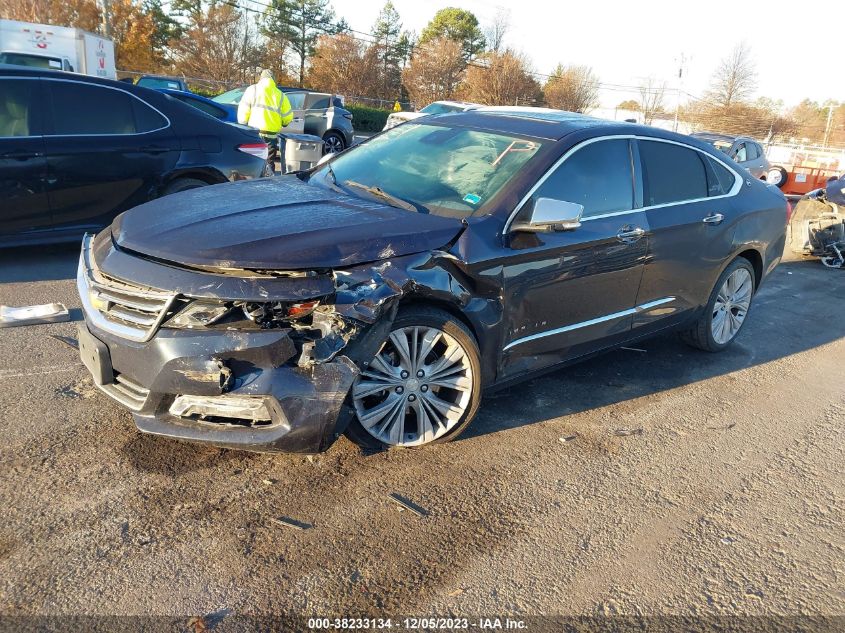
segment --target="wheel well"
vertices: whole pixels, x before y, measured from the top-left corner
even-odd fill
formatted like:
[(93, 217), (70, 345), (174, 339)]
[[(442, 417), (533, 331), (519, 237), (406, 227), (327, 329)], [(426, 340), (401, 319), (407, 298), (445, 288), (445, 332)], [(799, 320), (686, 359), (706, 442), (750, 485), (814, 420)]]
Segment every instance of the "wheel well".
[(477, 344), (479, 344), (479, 338), (475, 327), (462, 311), (454, 304), (443, 300), (410, 296), (412, 297), (402, 300), (400, 304), (400, 309), (403, 307), (408, 307), (416, 305), (433, 307), (441, 309), (462, 322), (470, 331)]
[(762, 279), (763, 271), (763, 264), (762, 257), (759, 252), (753, 249), (749, 249), (742, 252), (736, 257), (742, 257), (751, 263), (755, 274), (755, 289), (758, 288)]
[(162, 189), (168, 186), (172, 183), (180, 179), (190, 178), (203, 181), (210, 185), (217, 184), (227, 181), (221, 174), (218, 178), (209, 173), (204, 171), (184, 171), (169, 175), (162, 183)]

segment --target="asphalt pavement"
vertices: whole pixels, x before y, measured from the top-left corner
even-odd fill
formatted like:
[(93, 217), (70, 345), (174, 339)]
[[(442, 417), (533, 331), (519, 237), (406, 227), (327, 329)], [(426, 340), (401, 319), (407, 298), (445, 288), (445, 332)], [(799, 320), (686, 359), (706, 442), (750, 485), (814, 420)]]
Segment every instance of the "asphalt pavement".
[[(673, 336), (662, 336), (485, 397), (476, 421), (459, 441), (427, 448), (365, 455), (344, 438), (319, 456), (258, 455), (194, 445), (138, 434), (128, 413), (96, 390), (73, 350), (49, 335), (74, 336), (74, 322), (0, 330), (0, 501), (0, 622), (31, 622), (25, 616), (111, 615), (171, 617), (184, 630), (191, 616), (211, 614), (188, 630), (224, 629), (244, 616), (472, 616), (586, 615), (591, 616), (750, 616), (845, 615), (845, 470), (842, 465), (845, 442), (845, 273), (812, 260), (784, 262), (761, 290), (735, 347), (717, 356), (690, 349)], [(81, 319), (75, 288), (76, 247), (0, 251), (0, 303), (13, 306), (62, 301)], [(392, 501), (390, 493), (402, 495), (424, 511), (421, 516)]]

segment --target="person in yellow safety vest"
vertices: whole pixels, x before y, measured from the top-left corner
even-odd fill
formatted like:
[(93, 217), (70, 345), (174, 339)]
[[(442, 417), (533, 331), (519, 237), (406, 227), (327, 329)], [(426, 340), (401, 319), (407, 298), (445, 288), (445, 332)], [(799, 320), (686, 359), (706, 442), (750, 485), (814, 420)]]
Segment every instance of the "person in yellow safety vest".
[(402, 110), (402, 108), (399, 102), (397, 101), (396, 100), (393, 107), (393, 111), (396, 112), (401, 112)]
[(276, 85), (270, 70), (265, 69), (261, 71), (258, 83), (251, 85), (245, 90), (238, 107), (238, 122), (257, 129), (264, 139), (272, 138), (275, 142), (278, 134), (282, 128), (290, 124), (293, 119), (294, 114), (287, 96)]
[(257, 129), (263, 134), (272, 135), (278, 134), (282, 128), (290, 124), (293, 118), (293, 112), (288, 98), (276, 85), (270, 70), (261, 70), (259, 81), (246, 89), (240, 101), (238, 109), (238, 122)]

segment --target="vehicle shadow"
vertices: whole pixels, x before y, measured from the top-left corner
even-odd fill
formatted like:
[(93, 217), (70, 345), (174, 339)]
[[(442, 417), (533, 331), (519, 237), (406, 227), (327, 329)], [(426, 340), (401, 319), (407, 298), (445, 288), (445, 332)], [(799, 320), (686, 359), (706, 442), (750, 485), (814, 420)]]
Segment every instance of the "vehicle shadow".
[(825, 269), (817, 260), (788, 261), (781, 264), (766, 282), (756, 297), (748, 321), (734, 345), (722, 353), (712, 354), (690, 348), (674, 334), (667, 334), (633, 344), (631, 350), (619, 349), (488, 395), (482, 401), (478, 416), (458, 441), (554, 419), (632, 400), (763, 364), (788, 356), (810, 350), (845, 337), (845, 275), (841, 271)]
[(0, 250), (0, 284), (9, 283), (64, 280), (75, 278), (79, 257), (80, 247), (77, 242), (58, 245), (14, 247)]

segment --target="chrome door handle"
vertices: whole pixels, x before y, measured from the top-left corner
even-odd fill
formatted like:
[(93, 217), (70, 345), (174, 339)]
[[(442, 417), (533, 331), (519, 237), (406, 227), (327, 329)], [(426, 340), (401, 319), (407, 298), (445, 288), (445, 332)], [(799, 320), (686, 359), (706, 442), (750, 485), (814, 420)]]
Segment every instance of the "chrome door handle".
[(708, 224), (717, 225), (721, 223), (724, 219), (724, 215), (720, 213), (713, 213), (702, 219), (703, 222)]
[(645, 230), (639, 227), (634, 227), (626, 226), (619, 230), (616, 237), (621, 241), (627, 243), (632, 243), (637, 241), (645, 234)]

